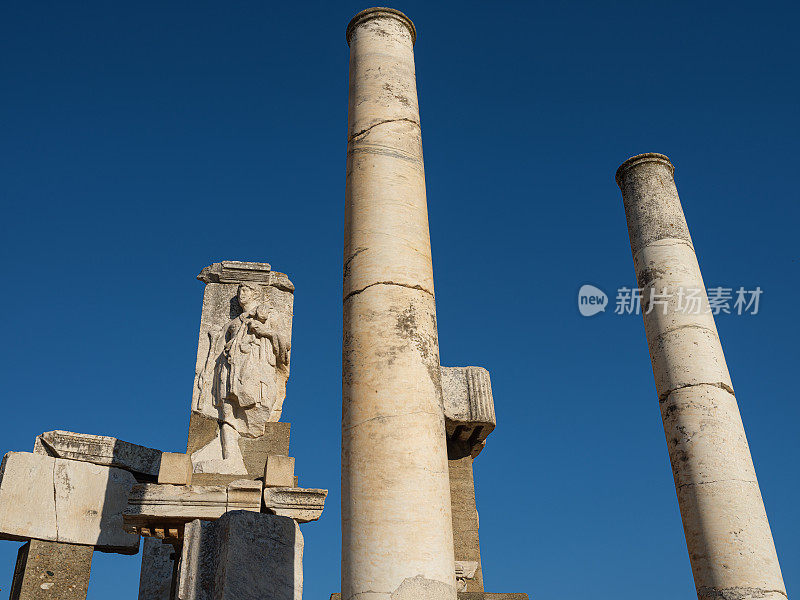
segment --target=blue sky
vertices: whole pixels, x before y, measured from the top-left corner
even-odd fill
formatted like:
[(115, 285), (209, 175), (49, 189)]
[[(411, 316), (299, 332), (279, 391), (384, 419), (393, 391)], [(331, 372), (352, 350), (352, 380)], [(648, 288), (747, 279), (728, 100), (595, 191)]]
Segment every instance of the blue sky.
[[(763, 288), (759, 314), (717, 318), (789, 593), (796, 593), (800, 582), (797, 370), (798, 235), (797, 144), (799, 133), (797, 5), (723, 2), (409, 3), (394, 5), (413, 18), (419, 33), (416, 51), (442, 360), (445, 365), (479, 364), (491, 370), (499, 425), (475, 465), (486, 591), (527, 592), (538, 600), (578, 598), (674, 600), (694, 593), (641, 318), (604, 312), (587, 319), (577, 311), (577, 289), (588, 282), (610, 293), (635, 283), (623, 208), (613, 172), (629, 155), (658, 151), (670, 157), (707, 286)], [(291, 448), (301, 485), (331, 489), (321, 521), (305, 525), (305, 598), (318, 599), (339, 590), (339, 478), (342, 237), (347, 97), (346, 24), (364, 3), (190, 2), (4, 3), (0, 20), (2, 251), (5, 287), (0, 312), (6, 343), (0, 345), (5, 412), (0, 422), (1, 450), (31, 450), (35, 434), (52, 429), (104, 434), (170, 451), (184, 451), (203, 287), (194, 277), (207, 264), (224, 259), (267, 261), (296, 283), (292, 373), (283, 415), (293, 424)], [(89, 599), (136, 599), (140, 558), (95, 553)], [(8, 593), (18, 542), (0, 542), (0, 594)]]

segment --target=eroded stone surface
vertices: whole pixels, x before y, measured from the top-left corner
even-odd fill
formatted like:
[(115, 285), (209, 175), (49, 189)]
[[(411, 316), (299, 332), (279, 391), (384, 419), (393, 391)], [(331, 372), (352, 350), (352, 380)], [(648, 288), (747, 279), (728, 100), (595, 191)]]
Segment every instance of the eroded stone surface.
[[(459, 591), (482, 592), (484, 588), (481, 562), (478, 515), (476, 503), (472, 457), (467, 456), (462, 458), (449, 461), (449, 469), (454, 540), (454, 555), (456, 562), (456, 579), (459, 584)], [(470, 574), (468, 569), (459, 573), (458, 562), (463, 565), (474, 564), (475, 568)]]
[[(644, 288), (642, 306), (645, 328), (684, 530), (699, 599), (785, 598), (786, 594), (775, 548), (728, 370), (709, 305), (704, 285), (673, 178), (674, 168), (664, 155), (648, 154), (631, 158), (618, 169), (617, 180), (622, 191), (637, 281)], [(699, 296), (699, 302), (686, 311), (690, 291)], [(673, 295), (671, 300), (663, 301), (666, 294)], [(683, 294), (683, 308), (677, 295)], [(656, 303), (658, 293), (663, 300)]]
[(141, 571), (139, 589), (138, 600), (172, 600), (171, 595), (177, 560), (176, 550), (173, 545), (151, 537), (146, 537), (143, 542)]
[(170, 529), (178, 530), (178, 538), (182, 533), (184, 524), (195, 519), (216, 520), (230, 510), (242, 510), (258, 512), (261, 507), (261, 496), (262, 486), (260, 482), (247, 480), (239, 480), (223, 486), (140, 484), (133, 487), (124, 514), (125, 529), (149, 535), (141, 529), (164, 531), (167, 537), (176, 537), (169, 534)]
[(298, 526), (291, 518), (235, 510), (214, 522), (194, 521), (187, 524), (180, 567), (178, 596), (180, 600), (301, 600), (303, 584), (302, 558), (303, 554), (303, 538)]
[(217, 422), (212, 439), (206, 439), (202, 445), (191, 438), (195, 431), (191, 426), (189, 444), (195, 473), (249, 475), (239, 440), (243, 438), (259, 438), (265, 434), (267, 424), (280, 419), (289, 373), (293, 288), (285, 275), (272, 272), (269, 264), (225, 261), (204, 269), (199, 278), (206, 283), (203, 304), (192, 406), (193, 414)]
[(277, 515), (290, 517), (301, 523), (318, 520), (324, 510), (324, 504), (328, 491), (323, 489), (288, 487), (265, 487), (263, 497), (266, 510)]
[(496, 420), (489, 372), (482, 367), (441, 367), (443, 404), (448, 440), (448, 452), (451, 458), (459, 458), (468, 454), (475, 456), (483, 449), (487, 437), (495, 428)]
[(34, 452), (61, 458), (87, 462), (107, 466), (117, 467), (131, 472), (136, 476), (146, 479), (154, 479), (158, 476), (162, 453), (158, 450), (127, 442), (108, 436), (75, 433), (67, 431), (56, 430), (43, 433), (37, 437)]
[(122, 514), (130, 491), (137, 482), (131, 473), (117, 468), (29, 453), (10, 452), (5, 455), (0, 472), (0, 537), (7, 539), (23, 539), (30, 538), (94, 546), (98, 550), (131, 554), (138, 553), (139, 538), (124, 531), (122, 527)]
[(85, 600), (87, 596), (92, 561), (93, 547), (38, 540), (31, 540), (23, 545), (19, 550), (10, 593), (10, 600)]
[(358, 14), (349, 28), (350, 67), (343, 293), (342, 541), (342, 580), (344, 600), (387, 598), (405, 582), (421, 573), (440, 587), (419, 589), (417, 599), (436, 598), (440, 591), (451, 600), (456, 599), (445, 427), (441, 396), (441, 379), (422, 148), (414, 63), (412, 29), (405, 14), (379, 7)]

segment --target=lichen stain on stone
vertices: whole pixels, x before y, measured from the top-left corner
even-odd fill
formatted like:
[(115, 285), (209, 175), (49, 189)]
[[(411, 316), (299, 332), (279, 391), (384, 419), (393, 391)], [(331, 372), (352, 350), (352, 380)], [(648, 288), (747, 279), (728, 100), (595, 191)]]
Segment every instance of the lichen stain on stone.
[(437, 344), (435, 315), (432, 329), (434, 335), (427, 335), (420, 332), (420, 328), (417, 322), (417, 312), (413, 306), (409, 306), (398, 313), (396, 327), (401, 337), (412, 342), (422, 358), (435, 389), (440, 389), (440, 381), (441, 375), (440, 371)]

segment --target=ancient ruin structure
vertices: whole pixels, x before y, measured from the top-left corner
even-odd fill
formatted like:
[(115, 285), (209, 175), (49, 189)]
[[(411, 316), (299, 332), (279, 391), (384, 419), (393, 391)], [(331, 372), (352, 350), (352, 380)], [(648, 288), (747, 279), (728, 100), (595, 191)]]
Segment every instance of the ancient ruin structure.
[[(0, 537), (28, 542), (20, 548), (11, 595), (12, 600), (84, 600), (87, 593), (93, 550), (136, 555), (143, 537), (139, 600), (233, 600), (262, 599), (301, 600), (303, 539), (298, 525), (321, 518), (327, 489), (298, 488), (294, 460), (289, 454), (289, 423), (279, 422), (290, 365), (293, 286), (285, 274), (274, 272), (267, 263), (224, 261), (205, 268), (198, 277), (205, 285), (187, 454), (163, 452), (105, 436), (51, 430), (37, 437), (33, 453), (11, 452), (5, 455), (0, 473)], [(30, 494), (30, 489), (54, 492)]]
[[(652, 153), (634, 156), (621, 165), (615, 175), (623, 197), (637, 281), (642, 291), (642, 312), (672, 468), (697, 594), (700, 600), (724, 598), (781, 600), (787, 598), (780, 567), (731, 381), (674, 180), (674, 168), (666, 156)], [(698, 292), (702, 302), (698, 311), (685, 311), (679, 301), (689, 290)], [(650, 305), (656, 295), (670, 300), (652, 311)]]
[[(333, 600), (527, 600), (527, 593), (486, 593), (479, 541), (474, 463), (497, 425), (489, 371), (478, 366), (446, 367), (440, 361), (414, 53), (416, 30), (408, 16), (389, 8), (371, 8), (356, 15), (345, 30), (350, 50), (350, 73), (343, 274), (342, 431), (342, 587)], [(10, 600), (86, 600), (93, 551), (135, 555), (142, 549), (139, 600), (301, 600), (303, 588), (303, 536), (299, 525), (321, 518), (327, 493), (325, 489), (298, 487), (294, 459), (289, 454), (290, 423), (280, 421), (290, 372), (294, 285), (267, 263), (223, 261), (204, 268), (197, 279), (205, 283), (186, 453), (170, 453), (100, 435), (49, 430), (36, 438), (32, 452), (7, 452), (0, 468), (0, 539), (21, 541)], [(686, 314), (675, 305), (681, 289), (699, 289), (704, 309), (709, 305), (667, 157), (647, 153), (627, 160), (616, 174), (624, 200), (637, 279), (643, 290), (644, 322), (698, 597), (702, 600), (785, 600), (786, 592), (732, 386), (710, 310)], [(650, 311), (649, 291), (673, 292), (665, 310)]]

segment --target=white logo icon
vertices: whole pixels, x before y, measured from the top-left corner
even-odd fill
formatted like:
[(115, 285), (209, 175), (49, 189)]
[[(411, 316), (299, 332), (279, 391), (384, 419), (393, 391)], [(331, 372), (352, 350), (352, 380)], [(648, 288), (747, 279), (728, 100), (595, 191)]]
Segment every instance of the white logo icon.
[(592, 285), (585, 284), (579, 289), (578, 296), (578, 310), (582, 316), (589, 317), (606, 310), (608, 303), (607, 295), (600, 289)]

